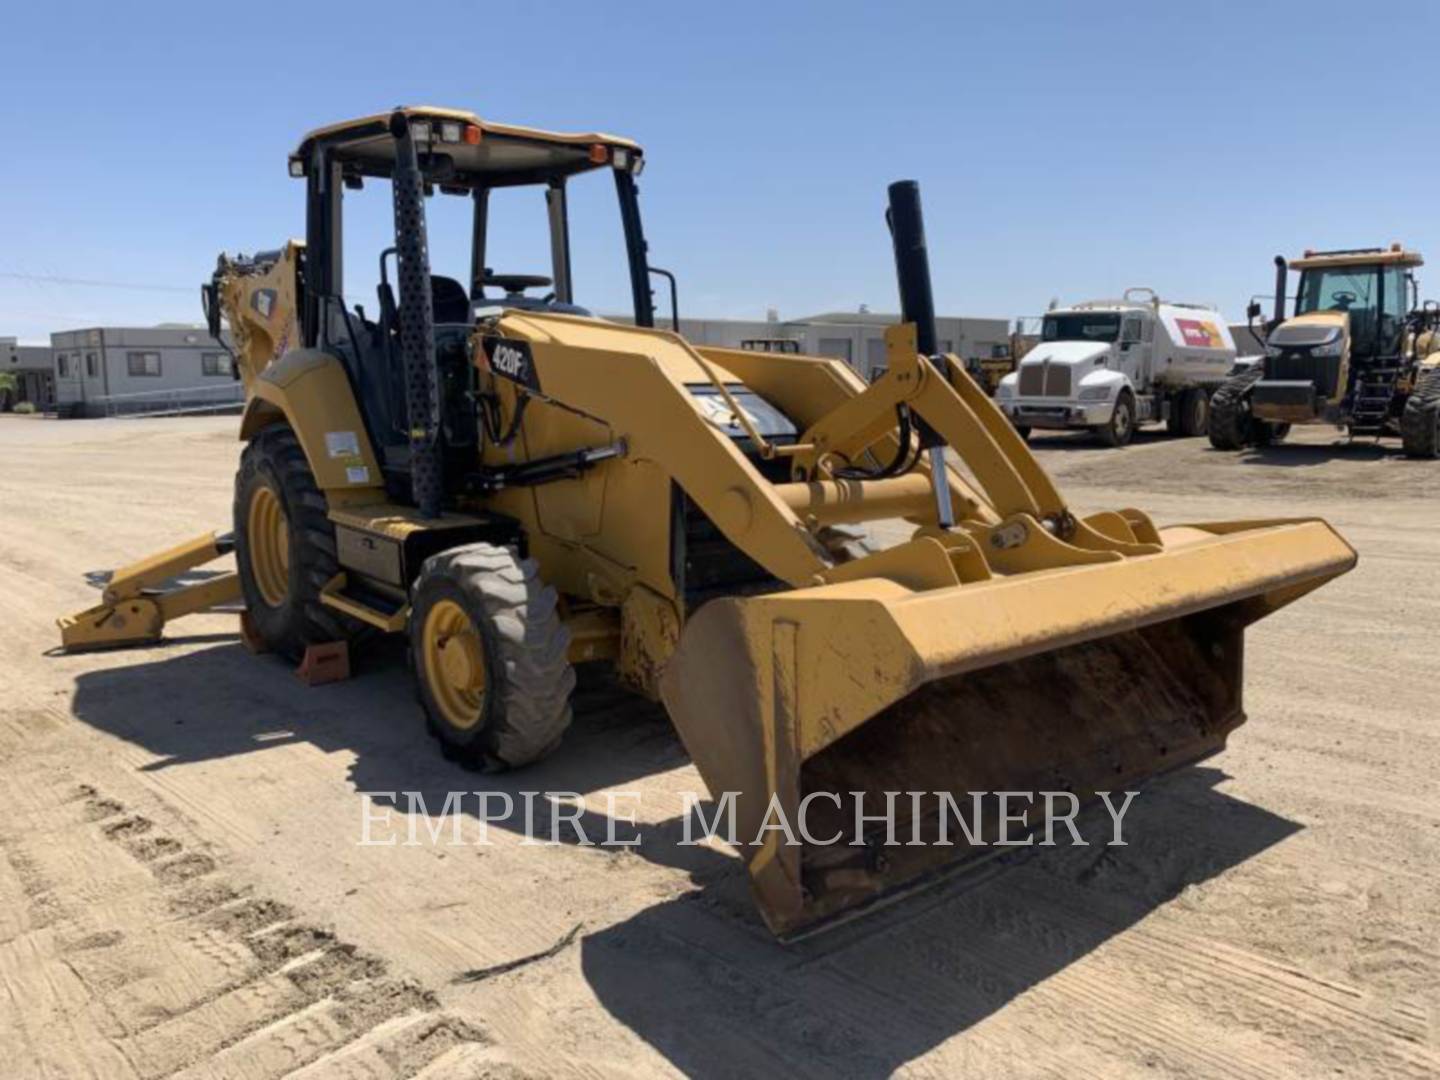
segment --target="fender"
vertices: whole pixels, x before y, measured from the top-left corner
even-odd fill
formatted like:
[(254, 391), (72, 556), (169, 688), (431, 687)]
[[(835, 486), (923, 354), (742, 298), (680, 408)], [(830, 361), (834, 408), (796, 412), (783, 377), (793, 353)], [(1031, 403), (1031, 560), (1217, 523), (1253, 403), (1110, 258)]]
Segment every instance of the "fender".
[[(1115, 404), (1119, 399), (1121, 392), (1128, 389), (1137, 403), (1137, 414), (1139, 397), (1129, 376), (1123, 372), (1112, 369), (1094, 369), (1080, 377), (1072, 388), (1072, 399), (1086, 406), (1103, 404), (1110, 407), (1110, 414), (1113, 414)], [(1110, 388), (1108, 397), (1100, 400), (1080, 399), (1081, 390), (1099, 386), (1106, 386)], [(1136, 420), (1142, 419), (1138, 414)]]
[(301, 349), (291, 351), (269, 366), (255, 380), (239, 426), (241, 441), (249, 441), (272, 424), (286, 422), (294, 431), (306, 455), (317, 484), (332, 502), (343, 493), (343, 502), (384, 501), (383, 476), (341, 360), (321, 350)]

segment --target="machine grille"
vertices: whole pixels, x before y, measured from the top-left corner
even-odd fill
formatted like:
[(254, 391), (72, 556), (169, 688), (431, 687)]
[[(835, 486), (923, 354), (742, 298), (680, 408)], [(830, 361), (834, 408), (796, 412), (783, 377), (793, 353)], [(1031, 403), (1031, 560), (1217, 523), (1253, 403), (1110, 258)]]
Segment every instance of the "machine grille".
[(1308, 352), (1285, 351), (1280, 356), (1268, 357), (1265, 362), (1265, 377), (1274, 380), (1297, 380), (1312, 381), (1319, 392), (1326, 398), (1334, 398), (1338, 388), (1340, 369), (1340, 357), (1315, 357)]
[(1020, 366), (1019, 392), (1021, 396), (1069, 397), (1071, 388), (1070, 370), (1068, 366), (1042, 361), (1038, 363)]
[(1069, 397), (1071, 390), (1071, 369), (1064, 365), (1047, 365), (1045, 375), (1045, 395), (1049, 397)]

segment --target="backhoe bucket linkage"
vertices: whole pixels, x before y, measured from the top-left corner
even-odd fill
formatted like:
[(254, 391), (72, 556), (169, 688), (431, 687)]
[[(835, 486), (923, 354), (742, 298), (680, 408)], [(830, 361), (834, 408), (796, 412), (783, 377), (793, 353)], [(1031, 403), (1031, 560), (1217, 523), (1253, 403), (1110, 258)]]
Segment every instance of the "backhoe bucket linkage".
[(208, 533), (116, 571), (105, 588), (101, 604), (57, 620), (64, 650), (74, 652), (138, 645), (160, 640), (167, 621), (238, 601), (241, 595), (238, 576), (232, 572), (218, 574), (195, 582), (164, 589), (160, 587), (199, 566), (231, 553), (234, 541), (227, 535)]

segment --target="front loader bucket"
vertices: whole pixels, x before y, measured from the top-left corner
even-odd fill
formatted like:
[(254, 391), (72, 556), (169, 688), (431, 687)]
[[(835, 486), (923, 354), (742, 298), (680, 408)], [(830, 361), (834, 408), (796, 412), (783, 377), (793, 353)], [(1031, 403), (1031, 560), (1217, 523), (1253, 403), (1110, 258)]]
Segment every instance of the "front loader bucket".
[[(915, 589), (879, 575), (753, 598), (716, 600), (693, 615), (661, 680), (664, 703), (720, 810), (732, 798), (736, 836), (763, 918), (776, 933), (788, 937), (900, 889), (935, 871), (980, 860), (1001, 836), (992, 795), (970, 840), (942, 807), (941, 792), (970, 820), (973, 792), (1071, 792), (1083, 803), (1099, 792), (1134, 790), (1143, 780), (1215, 753), (1244, 718), (1241, 700), (1243, 630), (1248, 625), (1354, 566), (1354, 551), (1323, 521), (1206, 524), (1161, 531), (1162, 551), (1094, 564), (1018, 573), (945, 588)], [(1039, 795), (1024, 822), (1009, 829), (1011, 840), (1045, 823)], [(871, 819), (856, 832), (856, 806)]]

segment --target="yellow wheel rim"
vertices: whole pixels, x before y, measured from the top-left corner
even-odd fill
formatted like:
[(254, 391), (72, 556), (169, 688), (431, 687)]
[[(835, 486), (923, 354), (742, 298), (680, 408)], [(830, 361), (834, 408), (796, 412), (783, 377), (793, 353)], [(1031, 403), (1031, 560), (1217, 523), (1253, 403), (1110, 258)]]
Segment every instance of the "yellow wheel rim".
[(485, 662), (479, 637), (469, 616), (459, 604), (447, 598), (436, 602), (426, 616), (422, 632), (422, 650), (425, 677), (435, 703), (448, 723), (459, 730), (469, 730), (481, 722), (486, 682)]
[(247, 533), (250, 565), (256, 585), (265, 604), (272, 608), (280, 606), (285, 600), (289, 582), (289, 532), (287, 520), (279, 498), (272, 488), (262, 484), (255, 488), (250, 501), (247, 520)]

